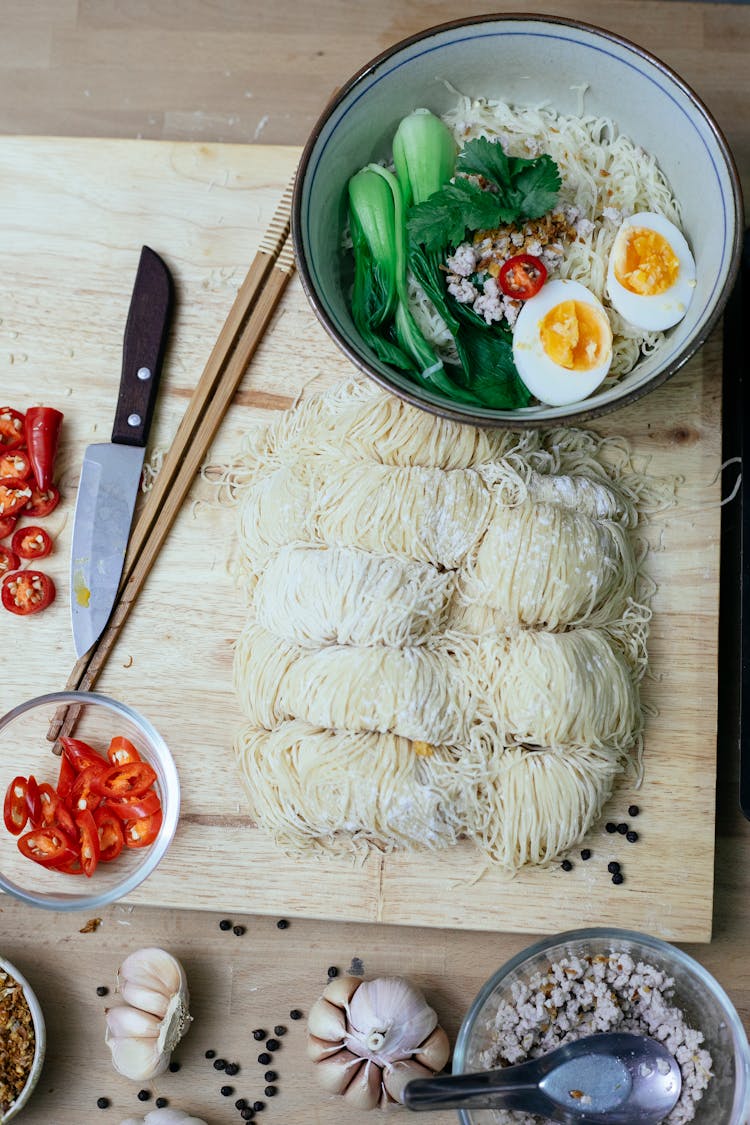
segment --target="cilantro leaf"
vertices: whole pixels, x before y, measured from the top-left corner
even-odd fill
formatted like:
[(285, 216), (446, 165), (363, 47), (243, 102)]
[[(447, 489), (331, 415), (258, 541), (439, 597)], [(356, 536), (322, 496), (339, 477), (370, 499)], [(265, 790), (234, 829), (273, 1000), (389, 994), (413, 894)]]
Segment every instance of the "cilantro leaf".
[(493, 142), (486, 138), (480, 137), (468, 142), (457, 158), (457, 170), (466, 174), (480, 175), (500, 186), (510, 182), (509, 161), (500, 142)]
[(549, 155), (546, 154), (530, 162), (524, 162), (525, 166), (513, 175), (513, 186), (519, 197), (520, 218), (525, 220), (539, 218), (553, 208), (557, 200), (557, 196), (561, 183), (558, 167)]
[(427, 250), (438, 250), (450, 245), (458, 246), (464, 239), (466, 230), (490, 229), (501, 221), (498, 216), (498, 197), (465, 179), (457, 179), (455, 183), (447, 185), (424, 201), (411, 208), (407, 221), (407, 228), (411, 240), (425, 246)]

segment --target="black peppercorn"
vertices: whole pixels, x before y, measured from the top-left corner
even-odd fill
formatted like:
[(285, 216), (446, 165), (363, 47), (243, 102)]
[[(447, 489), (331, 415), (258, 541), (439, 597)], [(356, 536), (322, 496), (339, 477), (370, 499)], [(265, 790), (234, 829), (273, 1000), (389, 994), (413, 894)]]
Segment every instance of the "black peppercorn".
[(265, 1103), (259, 1100), (253, 1103), (253, 1108), (257, 1113), (265, 1109)]
[(637, 842), (638, 838), (638, 833), (633, 830), (629, 830), (626, 835), (626, 840), (631, 843)]
[(247, 1106), (247, 1100), (244, 1098), (240, 1098), (235, 1101), (235, 1107), (239, 1110), (245, 1109)]
[(566, 859), (561, 862), (561, 870), (568, 872), (573, 869), (573, 865), (571, 861)]
[(150, 1091), (146, 1089), (142, 1089), (137, 1093), (138, 1100), (144, 1102), (149, 1100), (151, 1096)]
[(110, 1100), (106, 1097), (98, 1097), (96, 1104), (99, 1109), (107, 1109), (110, 1105)]
[(276, 1025), (273, 1030), (274, 1030), (274, 1034), (278, 1037), (282, 1037), (286, 1034), (287, 1028), (282, 1025)]
[(611, 861), (608, 865), (607, 869), (610, 874), (615, 874), (620, 872), (621, 866), (619, 862), (615, 861)]
[(239, 925), (235, 925), (233, 928), (233, 932), (236, 936), (240, 936), (244, 935), (246, 931), (246, 927)]
[(266, 1033), (264, 1029), (256, 1028), (252, 1033), (254, 1039), (258, 1041), (262, 1040), (266, 1038)]
[(277, 1091), (277, 1087), (273, 1085), (269, 1085), (264, 1088), (264, 1094), (268, 1097), (272, 1097), (276, 1095)]
[(108, 995), (109, 991), (108, 987), (102, 985), (96, 988), (96, 996), (103, 997)]
[(631, 817), (635, 817), (639, 815), (640, 809), (639, 811), (639, 806), (635, 805), (631, 805), (628, 809), (628, 813)]
[(240, 1068), (238, 1063), (227, 1063), (225, 1070), (226, 1075), (232, 1077), (239, 1073)]
[(218, 1058), (213, 1062), (213, 1066), (217, 1071), (221, 1071), (225, 1069), (227, 1065), (226, 1060), (222, 1058)]
[(269, 1064), (272, 1060), (271, 1055), (265, 1052), (260, 1053), (257, 1058), (257, 1059), (260, 1064), (265, 1066)]
[(157, 1108), (163, 1108), (168, 1105), (168, 1101), (165, 1097), (160, 1097), (156, 1099), (155, 1104)]
[(617, 828), (616, 824), (613, 822), (607, 822), (605, 825), (605, 829), (607, 833), (612, 834), (616, 832)]
[(279, 919), (276, 924), (278, 929), (283, 930), (287, 929), (289, 926), (289, 921), (286, 919)]
[(255, 1110), (251, 1107), (245, 1107), (241, 1112), (240, 1116), (244, 1120), (252, 1120), (255, 1116)]
[(228, 919), (224, 919), (219, 922), (219, 929), (223, 931), (229, 931), (232, 927), (232, 921)]
[(327, 971), (327, 975), (329, 979), (337, 978), (339, 970), (334, 966), (330, 966)]
[(212, 1049), (206, 1050), (205, 1055), (206, 1059), (211, 1059), (215, 1057), (216, 1053), (216, 1051)]
[(269, 1038), (266, 1043), (266, 1047), (268, 1051), (273, 1052), (277, 1051), (280, 1047), (280, 1044), (277, 1039)]
[(628, 832), (628, 825), (624, 822), (620, 822), (622, 823), (617, 824), (616, 829), (619, 834), (624, 835)]
[(583, 861), (586, 861), (590, 859), (592, 854), (590, 849), (583, 849), (580, 854)]
[(169, 1072), (175, 1073), (179, 1071), (182, 1065), (177, 1061), (172, 1061), (169, 1065)]
[(229, 1097), (235, 1092), (233, 1087), (229, 1085), (225, 1085), (220, 1088), (220, 1092), (222, 1096)]
[(270, 1083), (275, 1082), (278, 1076), (274, 1070), (267, 1070), (264, 1075), (264, 1080)]
[(303, 1013), (297, 1009), (292, 1009), (289, 1014), (292, 1020), (299, 1020), (303, 1018)]
[(621, 885), (624, 881), (624, 876), (618, 871), (612, 875), (612, 883), (616, 885)]

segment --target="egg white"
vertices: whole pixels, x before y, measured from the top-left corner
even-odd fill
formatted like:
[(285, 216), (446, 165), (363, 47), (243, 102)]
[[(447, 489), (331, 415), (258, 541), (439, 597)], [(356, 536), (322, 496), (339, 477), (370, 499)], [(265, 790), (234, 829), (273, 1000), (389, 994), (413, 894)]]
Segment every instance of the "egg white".
[(540, 334), (541, 323), (548, 312), (563, 301), (573, 300), (586, 304), (598, 310), (609, 325), (606, 311), (595, 295), (580, 283), (572, 280), (553, 280), (545, 284), (538, 294), (524, 303), (516, 321), (513, 338), (513, 357), (520, 377), (528, 389), (543, 403), (554, 407), (576, 402), (589, 396), (607, 375), (612, 362), (611, 329), (609, 335), (609, 344), (601, 363), (588, 371), (572, 371), (555, 363), (544, 350)]
[[(678, 323), (686, 313), (695, 290), (696, 276), (695, 261), (685, 238), (676, 226), (664, 217), (656, 213), (643, 212), (632, 215), (624, 220), (615, 239), (608, 263), (607, 282), (607, 294), (612, 305), (622, 317), (635, 327), (652, 331), (664, 330)], [(615, 263), (628, 232), (633, 227), (651, 230), (659, 234), (668, 242), (679, 262), (678, 274), (674, 284), (661, 293), (654, 295), (643, 295), (634, 293), (623, 286), (615, 275)]]

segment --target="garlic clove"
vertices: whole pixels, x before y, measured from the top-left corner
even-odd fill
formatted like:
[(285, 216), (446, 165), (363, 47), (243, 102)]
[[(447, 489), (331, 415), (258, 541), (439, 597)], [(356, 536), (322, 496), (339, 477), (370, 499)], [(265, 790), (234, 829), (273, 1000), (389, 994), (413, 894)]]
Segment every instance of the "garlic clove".
[(317, 1063), (315, 1071), (318, 1082), (328, 1092), (334, 1094), (342, 1094), (351, 1081), (359, 1068), (364, 1068), (364, 1060), (348, 1051), (342, 1050), (335, 1055)]
[(380, 1098), (382, 1073), (377, 1065), (367, 1060), (364, 1065), (357, 1073), (342, 1095), (352, 1107), (362, 1110), (369, 1110), (376, 1107)]
[(445, 1066), (450, 1056), (450, 1044), (447, 1034), (442, 1027), (438, 1026), (419, 1047), (419, 1051), (415, 1054), (414, 1058), (435, 1073), (440, 1072)]
[(403, 1092), (406, 1085), (413, 1079), (433, 1077), (434, 1071), (412, 1060), (396, 1061), (390, 1068), (386, 1068), (383, 1074), (383, 1085), (390, 1096), (399, 1103), (403, 1105)]
[(404, 979), (394, 977), (362, 982), (351, 998), (348, 1009), (349, 1027), (344, 1042), (349, 1049), (382, 1065), (401, 1059), (410, 1058), (437, 1025), (437, 1016), (420, 991)]
[(359, 986), (363, 983), (361, 978), (349, 976), (333, 978), (323, 991), (323, 997), (331, 1003), (341, 1008), (346, 1008), (352, 996)]
[(127, 1004), (157, 1017), (161, 1020), (166, 1014), (170, 1001), (167, 995), (144, 986), (120, 978), (119, 989), (121, 995)]
[(105, 1039), (112, 1053), (112, 1061), (116, 1070), (125, 1077), (138, 1081), (146, 1081), (167, 1071), (170, 1056), (159, 1050), (157, 1038), (117, 1037), (109, 1035)]
[(187, 1007), (188, 999), (186, 990), (180, 990), (171, 997), (161, 1023), (158, 1042), (160, 1050), (170, 1054), (185, 1034), (192, 1020)]
[(124, 1004), (104, 1010), (108, 1034), (116, 1038), (133, 1037), (158, 1039), (161, 1025), (159, 1018), (145, 1011)]
[(309, 1033), (319, 1039), (342, 1042), (346, 1033), (346, 1021), (344, 1012), (326, 999), (320, 998), (313, 1005), (309, 1012), (307, 1024)]
[(145, 948), (136, 951), (128, 956), (123, 962), (118, 972), (118, 986), (121, 979), (170, 997), (186, 984), (184, 972), (179, 962), (165, 950), (154, 948)]
[(329, 1057), (343, 1049), (343, 1045), (341, 1041), (332, 1043), (309, 1035), (307, 1045), (307, 1055), (312, 1061), (317, 1062), (322, 1059)]

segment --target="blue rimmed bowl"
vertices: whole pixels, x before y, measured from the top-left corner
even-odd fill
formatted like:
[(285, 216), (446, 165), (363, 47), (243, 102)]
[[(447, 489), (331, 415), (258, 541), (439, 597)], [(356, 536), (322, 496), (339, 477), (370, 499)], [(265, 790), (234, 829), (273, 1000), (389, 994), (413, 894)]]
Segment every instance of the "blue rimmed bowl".
[[(354, 364), (383, 387), (419, 407), (461, 421), (490, 426), (530, 426), (588, 419), (635, 401), (676, 373), (705, 341), (719, 318), (738, 270), (743, 219), (740, 182), (726, 140), (705, 105), (676, 73), (642, 48), (603, 29), (557, 17), (517, 14), (469, 18), (432, 28), (399, 43), (367, 64), (339, 90), (318, 121), (302, 153), (293, 203), (292, 230), (302, 284), (319, 321)], [(562, 407), (534, 406), (516, 412), (463, 406), (417, 387), (407, 376), (383, 364), (358, 335), (349, 306), (350, 281), (340, 243), (346, 220), (346, 188), (349, 177), (368, 162), (390, 158), (392, 137), (400, 120), (415, 107), (426, 106), (439, 115), (456, 106), (455, 88), (472, 97), (498, 98), (520, 104), (550, 103), (559, 113), (577, 113), (581, 86), (586, 83), (585, 112), (612, 118), (626, 135), (655, 156), (682, 208), (684, 228), (697, 262), (697, 287), (686, 316), (669, 334), (666, 346), (640, 360), (632, 372), (617, 382), (605, 385), (583, 402)]]

